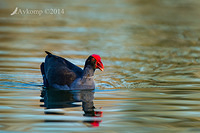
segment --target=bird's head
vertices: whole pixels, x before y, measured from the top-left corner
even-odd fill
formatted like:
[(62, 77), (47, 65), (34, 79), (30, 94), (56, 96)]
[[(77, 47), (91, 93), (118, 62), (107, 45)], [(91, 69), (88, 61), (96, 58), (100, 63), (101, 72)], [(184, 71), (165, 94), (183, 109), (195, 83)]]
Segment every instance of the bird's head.
[(104, 69), (104, 67), (102, 62), (101, 61), (101, 57), (100, 56), (96, 54), (91, 54), (93, 55), (89, 56), (87, 60), (86, 61), (85, 67), (86, 65), (90, 65), (94, 68), (92, 69), (97, 69), (97, 68), (101, 70), (102, 72)]

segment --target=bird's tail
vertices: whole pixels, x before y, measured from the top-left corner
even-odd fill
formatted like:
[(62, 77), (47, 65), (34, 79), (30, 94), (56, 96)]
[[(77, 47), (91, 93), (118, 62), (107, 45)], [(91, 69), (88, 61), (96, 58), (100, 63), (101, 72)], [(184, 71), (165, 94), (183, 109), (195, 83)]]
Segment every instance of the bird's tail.
[(51, 55), (52, 55), (50, 52), (46, 51), (45, 50), (46, 54)]

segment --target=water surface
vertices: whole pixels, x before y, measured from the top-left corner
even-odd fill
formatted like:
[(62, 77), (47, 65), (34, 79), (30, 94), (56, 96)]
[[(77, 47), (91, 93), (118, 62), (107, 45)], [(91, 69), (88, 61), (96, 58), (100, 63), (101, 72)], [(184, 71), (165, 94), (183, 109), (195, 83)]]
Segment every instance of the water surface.
[[(200, 1), (196, 0), (190, 1), (184, 0), (178, 1), (170, 0), (166, 1), (162, 0), (141, 1), (139, 0), (83, 1), (79, 0), (41, 1), (26, 1), (2, 0), (0, 6), (0, 119), (0, 131), (5, 132), (84, 132), (132, 132), (139, 133), (148, 132), (153, 133), (157, 132), (194, 133), (200, 132), (200, 100), (199, 96), (200, 90), (200, 63), (199, 59), (200, 55), (200, 25), (199, 27), (200, 19)], [(40, 96), (42, 88), (42, 77), (40, 73), (39, 67), (45, 56), (44, 50), (50, 51), (69, 60), (81, 67), (83, 67), (85, 60), (89, 55), (94, 53), (100, 55), (106, 71), (102, 72), (97, 70), (95, 74), (96, 88), (94, 95), (93, 103), (95, 107), (94, 111), (97, 112), (97, 117), (91, 116), (86, 116), (80, 101), (74, 101), (66, 106), (52, 109), (45, 108)], [(20, 9), (36, 9), (40, 10), (51, 9), (64, 9), (64, 14), (45, 14), (39, 15), (35, 14), (20, 14), (10, 15), (17, 6)]]

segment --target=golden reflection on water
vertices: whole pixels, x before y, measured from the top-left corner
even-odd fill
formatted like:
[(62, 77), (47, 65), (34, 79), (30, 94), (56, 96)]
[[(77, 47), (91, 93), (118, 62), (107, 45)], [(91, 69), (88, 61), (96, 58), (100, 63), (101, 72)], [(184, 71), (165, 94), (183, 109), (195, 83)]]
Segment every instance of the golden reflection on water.
[[(199, 9), (200, 1), (196, 0), (190, 1), (185, 0), (179, 1), (168, 0), (168, 1), (161, 0), (142, 1), (138, 0), (88, 1), (75, 1), (71, 0), (67, 1), (16, 1), (12, 0), (10, 1), (2, 0), (0, 6), (0, 97), (0, 131), (43, 132), (56, 132), (60, 131), (79, 132), (150, 132), (179, 132), (184, 133), (191, 132), (198, 133), (200, 129), (199, 87), (200, 79), (199, 47), (200, 27)], [(45, 56), (44, 50), (50, 51), (66, 58), (78, 65), (83, 67), (85, 59), (91, 54), (95, 53), (101, 55), (105, 68), (103, 73), (96, 71), (95, 79), (97, 88), (96, 89), (94, 103), (96, 109), (103, 112), (102, 122), (98, 128), (88, 128), (87, 121), (92, 119), (83, 116), (83, 112), (81, 107), (62, 108), (54, 111), (62, 112), (59, 114), (45, 114), (45, 109), (40, 102), (40, 93), (42, 82), (39, 67)], [(61, 15), (42, 14), (41, 16), (36, 15), (20, 14), (10, 15), (16, 7), (23, 9), (39, 9), (43, 10), (51, 8), (56, 8), (64, 9), (65, 13)]]

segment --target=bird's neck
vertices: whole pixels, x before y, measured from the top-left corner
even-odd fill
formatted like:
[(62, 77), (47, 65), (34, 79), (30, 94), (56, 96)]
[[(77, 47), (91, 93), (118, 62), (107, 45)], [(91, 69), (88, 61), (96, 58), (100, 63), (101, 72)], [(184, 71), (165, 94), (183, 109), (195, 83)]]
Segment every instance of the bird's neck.
[(83, 76), (83, 78), (92, 78), (94, 75), (95, 69), (92, 68), (92, 66), (88, 65), (84, 67)]
[(90, 66), (88, 65), (84, 67), (83, 73), (82, 77), (78, 79), (76, 83), (73, 84), (71, 88), (86, 89), (95, 89), (94, 78), (94, 72), (95, 70)]

